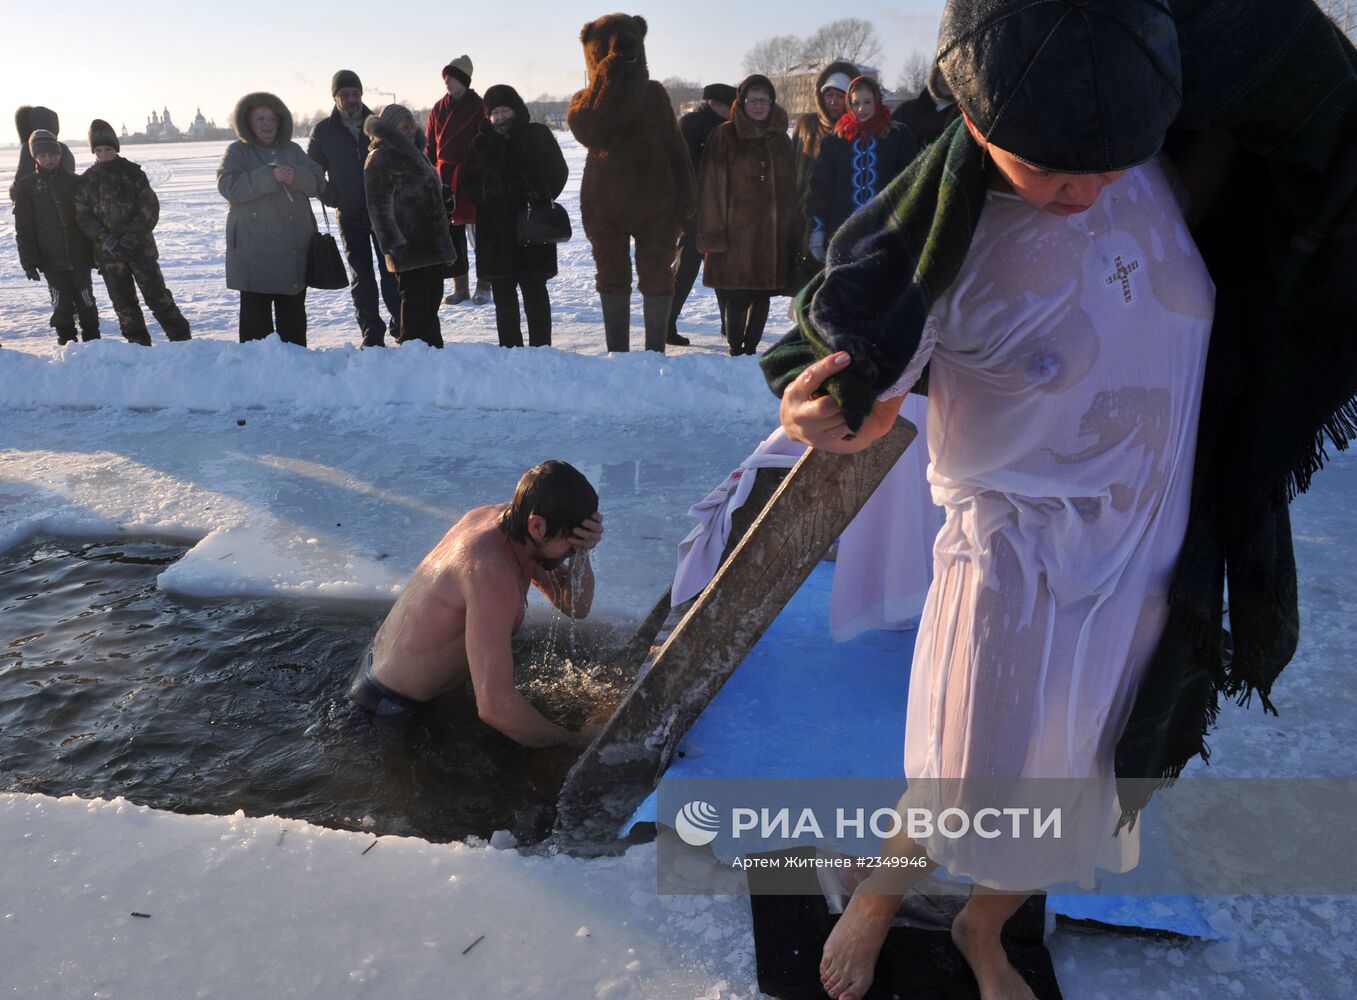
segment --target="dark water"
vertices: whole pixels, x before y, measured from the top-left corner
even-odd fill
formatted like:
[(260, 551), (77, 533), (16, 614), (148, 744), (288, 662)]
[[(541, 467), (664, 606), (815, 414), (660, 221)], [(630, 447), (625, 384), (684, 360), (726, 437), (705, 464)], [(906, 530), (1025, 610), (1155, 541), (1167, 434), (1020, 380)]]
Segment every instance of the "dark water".
[[(175, 599), (155, 588), (156, 576), (185, 549), (153, 541), (84, 542), (43, 540), (0, 555), (0, 786), (8, 790), (115, 797), (179, 812), (287, 816), (329, 826), (446, 840), (510, 829), (523, 842), (539, 841), (550, 827), (557, 792), (572, 759), (565, 751), (524, 750), (478, 722), (469, 692), (431, 705), (424, 723), (398, 728), (373, 723), (344, 697), (359, 658), (386, 609), (338, 610), (235, 599), (201, 603)], [(520, 687), (546, 715), (576, 726), (599, 699), (617, 695), (622, 679), (603, 668), (576, 667), (589, 659), (590, 635), (559, 620), (515, 645)]]

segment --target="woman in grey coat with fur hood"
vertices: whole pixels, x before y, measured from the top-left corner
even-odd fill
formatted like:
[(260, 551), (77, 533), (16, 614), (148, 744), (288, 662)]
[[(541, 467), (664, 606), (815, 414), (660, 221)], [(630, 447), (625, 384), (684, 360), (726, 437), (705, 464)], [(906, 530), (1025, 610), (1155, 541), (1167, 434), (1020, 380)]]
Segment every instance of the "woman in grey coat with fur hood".
[(218, 190), (228, 202), (226, 261), (227, 287), (241, 292), (239, 341), (261, 340), (276, 329), (283, 341), (306, 347), (305, 277), (311, 238), (317, 229), (308, 198), (319, 195), (324, 185), (324, 171), (291, 139), (293, 124), (291, 113), (277, 96), (259, 91), (240, 98), (231, 120), (238, 138), (226, 150), (217, 172)]
[(446, 273), (457, 257), (447, 222), (448, 209), (443, 181), (424, 153), (424, 138), (409, 110), (395, 103), (368, 117), (363, 128), (372, 141), (364, 167), (364, 184), (372, 229), (389, 269), (396, 274), (401, 300), (400, 343), (419, 338), (434, 347), (444, 347), (438, 316)]

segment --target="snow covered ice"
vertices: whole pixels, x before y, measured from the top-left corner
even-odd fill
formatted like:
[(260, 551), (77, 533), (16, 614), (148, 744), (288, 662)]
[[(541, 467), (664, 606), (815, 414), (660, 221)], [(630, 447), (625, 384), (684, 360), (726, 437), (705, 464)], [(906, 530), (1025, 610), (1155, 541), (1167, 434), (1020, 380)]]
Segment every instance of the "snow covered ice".
[[(309, 352), (276, 342), (236, 344), (237, 294), (224, 288), (224, 205), (213, 179), (223, 143), (126, 147), (126, 156), (143, 164), (163, 203), (157, 238), (167, 282), (193, 326), (193, 342), (169, 345), (152, 322), (153, 349), (124, 344), (98, 278), (104, 341), (56, 348), (45, 291), (18, 271), (9, 202), (0, 205), (0, 549), (37, 534), (174, 537), (194, 547), (159, 578), (162, 588), (197, 597), (391, 601), (416, 562), (469, 505), (507, 498), (522, 469), (553, 456), (573, 462), (599, 487), (608, 533), (596, 557), (599, 585), (593, 617), (621, 626), (636, 621), (667, 586), (689, 506), (725, 477), (775, 425), (776, 409), (753, 359), (725, 357), (714, 296), (698, 284), (679, 325), (694, 343), (669, 353), (606, 356), (588, 243), (581, 234), (561, 248), (560, 276), (551, 283), (555, 349), (504, 351), (495, 346), (493, 307), (443, 307), (444, 352), (418, 345), (362, 353), (348, 292), (309, 292)], [(131, 804), (13, 793), (0, 796), (0, 836), (10, 848), (0, 874), (0, 979), (13, 997), (326, 996), (451, 996), (741, 998), (757, 995), (747, 902), (739, 899), (656, 896), (653, 844), (601, 861), (521, 854), (508, 843), (440, 844), (387, 836), (339, 831), (274, 817), (182, 816)], [(1212, 775), (1353, 775), (1357, 709), (1349, 668), (1354, 640), (1357, 460), (1341, 454), (1294, 507), (1304, 624), (1301, 650), (1275, 690), (1280, 719), (1227, 705), (1213, 743)], [(1231, 940), (1206, 945), (1057, 932), (1049, 943), (1068, 997), (1333, 997), (1350, 993), (1357, 906), (1350, 898), (1208, 898), (1211, 922)], [(576, 223), (583, 150), (560, 134), (572, 177), (562, 200)], [(0, 187), (8, 188), (18, 149), (0, 149)], [(641, 344), (640, 293), (633, 295), (633, 347)], [(70, 141), (81, 169), (91, 160), (82, 142)]]

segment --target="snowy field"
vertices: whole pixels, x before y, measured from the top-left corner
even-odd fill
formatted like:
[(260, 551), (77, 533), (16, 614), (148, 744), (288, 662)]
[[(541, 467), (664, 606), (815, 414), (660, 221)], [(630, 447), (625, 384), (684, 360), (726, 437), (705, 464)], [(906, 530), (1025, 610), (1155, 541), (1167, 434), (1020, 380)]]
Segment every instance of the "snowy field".
[[(123, 343), (96, 275), (106, 340), (56, 349), (45, 290), (19, 272), (7, 199), (0, 210), (0, 550), (36, 534), (173, 537), (194, 547), (159, 579), (163, 589), (211, 600), (245, 595), (314, 600), (390, 601), (419, 558), (469, 505), (505, 499), (522, 469), (552, 456), (573, 461), (599, 486), (608, 534), (596, 557), (600, 583), (595, 616), (622, 627), (640, 617), (667, 585), (688, 510), (774, 427), (775, 408), (752, 359), (724, 357), (714, 297), (698, 286), (679, 327), (694, 343), (669, 355), (605, 356), (591, 260), (577, 220), (581, 148), (560, 136), (572, 176), (563, 198), (579, 235), (561, 251), (561, 275), (551, 285), (555, 349), (504, 352), (495, 346), (493, 307), (443, 307), (444, 352), (418, 345), (361, 353), (348, 292), (310, 292), (309, 352), (276, 343), (236, 344), (237, 294), (224, 289), (224, 214), (213, 178), (222, 143), (127, 148), (143, 164), (163, 203), (158, 237), (166, 280), (193, 326), (193, 342), (168, 345), (152, 321), (153, 350)], [(756, 996), (748, 908), (744, 900), (656, 896), (653, 845), (607, 860), (522, 856), (503, 843), (442, 844), (367, 836), (271, 817), (174, 815), (126, 803), (0, 795), (0, 836), (9, 847), (0, 875), (0, 985), (5, 996), (54, 998), (283, 997), (418, 997), (719, 998)], [(1066, 997), (1334, 997), (1350, 995), (1357, 958), (1357, 905), (1348, 897), (1207, 898), (1208, 918), (1230, 940), (1200, 945), (1056, 931), (1049, 943)], [(1354, 643), (1357, 459), (1341, 455), (1294, 508), (1304, 621), (1302, 649), (1274, 692), (1280, 719), (1226, 706), (1209, 773), (1224, 776), (1357, 774), (1357, 702), (1350, 675)], [(0, 150), (0, 187), (7, 190), (18, 150)], [(639, 295), (633, 299), (633, 345), (641, 342)], [(91, 160), (82, 142), (71, 142), (81, 167)]]

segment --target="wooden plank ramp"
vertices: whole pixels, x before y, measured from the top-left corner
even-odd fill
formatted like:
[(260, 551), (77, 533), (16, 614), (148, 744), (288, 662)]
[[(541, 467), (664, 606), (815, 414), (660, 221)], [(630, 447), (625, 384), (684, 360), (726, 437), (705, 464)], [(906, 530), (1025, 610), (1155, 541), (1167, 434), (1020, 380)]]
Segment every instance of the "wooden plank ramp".
[[(696, 598), (600, 734), (570, 770), (560, 795), (552, 841), (576, 854), (609, 853), (617, 849), (619, 829), (662, 776), (683, 737), (917, 435), (916, 427), (901, 418), (886, 436), (861, 453), (847, 457), (810, 449), (783, 479), (761, 511), (753, 494), (744, 509), (758, 514), (704, 591)], [(642, 657), (664, 620), (668, 602), (666, 594), (628, 647), (629, 655)]]

